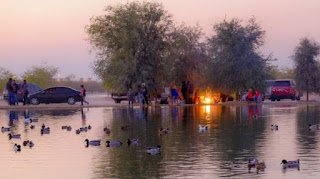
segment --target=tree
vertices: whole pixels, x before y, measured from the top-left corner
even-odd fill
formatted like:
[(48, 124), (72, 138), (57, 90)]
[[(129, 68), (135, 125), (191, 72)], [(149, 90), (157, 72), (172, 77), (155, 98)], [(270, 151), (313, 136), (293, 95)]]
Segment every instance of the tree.
[(252, 86), (252, 87), (264, 90), (264, 82), (268, 77), (268, 61), (272, 59), (271, 55), (265, 58), (258, 50), (264, 43), (265, 30), (264, 32), (254, 18), (253, 18), (248, 21), (246, 25), (242, 25), (241, 21), (237, 19), (233, 19), (229, 21), (225, 20), (214, 25), (213, 29), (215, 33), (208, 41), (208, 52), (210, 57), (210, 61), (208, 75), (210, 84), (212, 84), (215, 89), (219, 89), (226, 92), (241, 92), (245, 91)]
[(302, 90), (307, 92), (307, 102), (309, 99), (309, 92), (319, 92), (320, 85), (319, 81), (320, 76), (320, 72), (319, 68), (318, 63), (316, 60), (320, 52), (320, 47), (318, 43), (313, 40), (307, 38), (303, 38), (302, 40), (301, 38), (299, 45), (295, 48), (294, 53), (292, 56), (292, 58), (295, 64), (295, 80), (297, 84), (298, 89)]
[(46, 64), (44, 64), (37, 66), (33, 66), (26, 71), (22, 76), (22, 78), (27, 80), (28, 83), (33, 83), (38, 85), (39, 87), (44, 88), (51, 86), (53, 83), (54, 79), (53, 77), (57, 74), (58, 70), (58, 68), (51, 66), (50, 66)]
[(0, 66), (0, 91), (2, 91), (6, 86), (7, 81), (8, 83), (9, 78), (14, 76), (13, 73), (3, 67)]
[(271, 78), (272, 79), (294, 79), (295, 75), (295, 72), (293, 68), (282, 68), (280, 69), (276, 66), (270, 66), (269, 75)]
[(183, 80), (187, 81), (188, 80), (194, 82), (198, 86), (204, 85), (205, 81), (204, 79), (207, 60), (206, 49), (205, 43), (201, 42), (201, 39), (203, 39), (204, 35), (200, 27), (198, 26), (192, 27), (182, 24), (182, 25), (175, 27), (170, 36), (171, 41), (165, 69), (166, 69), (166, 79), (168, 84), (171, 82), (176, 82), (176, 84), (180, 84)]
[(90, 42), (97, 53), (98, 60), (94, 61), (93, 68), (94, 72), (103, 80), (105, 86), (108, 90), (125, 91), (130, 87), (137, 89), (140, 84), (144, 82), (147, 84), (149, 91), (158, 91), (163, 85), (163, 79), (165, 72), (163, 67), (166, 54), (166, 50), (168, 43), (168, 35), (172, 27), (172, 22), (171, 17), (163, 8), (163, 6), (157, 3), (145, 2), (141, 3), (137, 2), (132, 2), (123, 5), (109, 6), (105, 9), (106, 14), (92, 18), (91, 23), (86, 29)]

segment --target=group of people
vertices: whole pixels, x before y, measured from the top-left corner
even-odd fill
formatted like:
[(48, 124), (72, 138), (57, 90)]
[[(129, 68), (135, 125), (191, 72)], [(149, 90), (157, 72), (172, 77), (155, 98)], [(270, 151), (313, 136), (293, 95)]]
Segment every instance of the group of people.
[(28, 85), (26, 81), (27, 80), (24, 80), (21, 86), (21, 90), (23, 91), (19, 91), (19, 86), (15, 81), (15, 79), (9, 78), (9, 79), (6, 85), (6, 88), (8, 92), (8, 104), (11, 105), (17, 105), (19, 104), (18, 93), (21, 92), (23, 93), (23, 105), (29, 104), (28, 103)]
[(262, 100), (262, 96), (259, 90), (256, 90), (254, 93), (254, 89), (252, 87), (250, 88), (249, 89), (246, 99), (248, 101), (261, 102)]
[[(139, 86), (139, 90), (140, 89), (137, 96), (138, 100), (138, 101), (141, 106), (145, 104), (148, 105), (149, 105), (148, 100), (148, 91), (146, 86), (145, 83), (142, 83), (140, 88)], [(128, 92), (127, 95), (129, 103), (129, 105), (133, 105), (133, 104), (135, 100), (136, 94), (132, 88), (130, 87)]]
[[(194, 95), (194, 88), (193, 84), (189, 81), (182, 81), (182, 85), (180, 90), (176, 88), (176, 85), (172, 82), (170, 85), (170, 94), (169, 96), (171, 100), (172, 104), (176, 104), (178, 103), (178, 99), (182, 99), (184, 104), (192, 104), (196, 101), (194, 101), (196, 98), (196, 92)], [(179, 90), (180, 91), (182, 95), (179, 94)]]

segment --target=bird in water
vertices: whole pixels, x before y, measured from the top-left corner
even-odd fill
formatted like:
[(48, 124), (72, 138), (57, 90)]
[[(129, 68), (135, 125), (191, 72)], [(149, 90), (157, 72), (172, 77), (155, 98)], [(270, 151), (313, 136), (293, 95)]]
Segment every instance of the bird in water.
[(147, 153), (152, 155), (159, 154), (160, 154), (160, 150), (161, 146), (159, 145), (156, 147), (151, 147), (147, 148)]
[(21, 150), (21, 146), (16, 144), (15, 143), (13, 148), (15, 152), (20, 152)]
[(294, 161), (288, 161), (284, 159), (280, 164), (282, 164), (282, 166), (284, 169), (289, 168), (299, 168), (300, 164), (300, 163), (299, 159), (298, 159)]
[(89, 145), (94, 146), (99, 146), (101, 141), (102, 140), (93, 140), (89, 141), (88, 139), (85, 139), (86, 145), (87, 148)]
[(133, 145), (134, 146), (138, 145), (138, 139), (127, 139), (127, 142), (128, 146)]
[(122, 146), (122, 142), (120, 141), (116, 141), (118, 140), (114, 141), (111, 141), (113, 142), (107, 141), (106, 140), (107, 146), (108, 147), (121, 147)]

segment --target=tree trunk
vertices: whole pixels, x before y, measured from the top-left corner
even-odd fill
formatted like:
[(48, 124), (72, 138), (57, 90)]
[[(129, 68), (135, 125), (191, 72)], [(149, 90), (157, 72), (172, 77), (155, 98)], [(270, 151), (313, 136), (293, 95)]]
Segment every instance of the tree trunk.
[(307, 101), (309, 101), (309, 91), (307, 89)]

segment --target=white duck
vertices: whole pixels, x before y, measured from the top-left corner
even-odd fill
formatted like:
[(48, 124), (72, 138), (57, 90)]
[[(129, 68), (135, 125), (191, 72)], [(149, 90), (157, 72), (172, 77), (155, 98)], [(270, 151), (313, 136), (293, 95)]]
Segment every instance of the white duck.
[(108, 147), (121, 147), (122, 143), (123, 142), (119, 141), (115, 140), (117, 141), (111, 141), (113, 142), (107, 141), (106, 140), (107, 146)]
[(309, 124), (309, 130), (314, 130), (312, 131), (317, 130), (319, 129), (319, 126), (316, 124), (312, 124), (314, 125)]
[(202, 131), (207, 131), (209, 129), (208, 125), (202, 126), (203, 125), (199, 125), (199, 130)]
[(6, 128), (2, 126), (1, 130), (2, 132), (6, 132), (10, 131), (10, 128), (8, 128), (10, 127)]
[(147, 153), (150, 154), (154, 155), (155, 154), (160, 154), (160, 150), (161, 146), (159, 145), (156, 147), (151, 147), (147, 149)]
[(300, 164), (300, 163), (299, 159), (294, 161), (288, 161), (284, 159), (281, 163), (283, 168), (285, 169), (286, 168), (299, 168)]
[(87, 148), (89, 145), (94, 146), (99, 146), (101, 141), (102, 140), (93, 140), (89, 141), (88, 139), (85, 140)]

